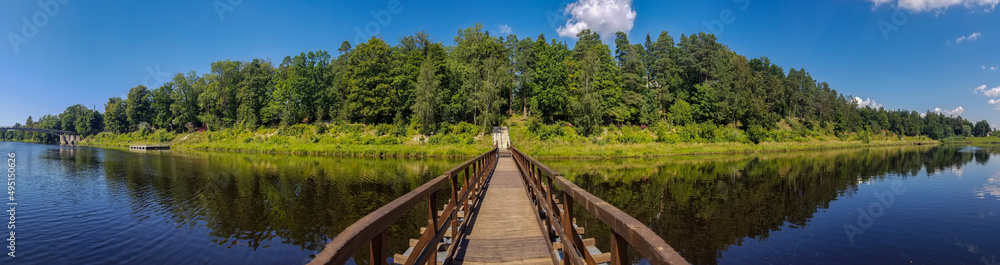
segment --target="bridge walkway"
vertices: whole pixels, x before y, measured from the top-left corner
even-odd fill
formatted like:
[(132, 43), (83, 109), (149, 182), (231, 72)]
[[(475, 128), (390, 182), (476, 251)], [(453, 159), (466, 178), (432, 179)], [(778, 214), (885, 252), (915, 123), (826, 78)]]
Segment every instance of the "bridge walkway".
[(532, 204), (525, 189), (525, 185), (513, 159), (502, 150), (495, 170), (486, 190), (482, 204), (473, 211), (467, 232), (467, 236), (458, 243), (453, 260), (453, 264), (553, 264), (552, 257), (546, 245), (551, 244), (536, 219)]

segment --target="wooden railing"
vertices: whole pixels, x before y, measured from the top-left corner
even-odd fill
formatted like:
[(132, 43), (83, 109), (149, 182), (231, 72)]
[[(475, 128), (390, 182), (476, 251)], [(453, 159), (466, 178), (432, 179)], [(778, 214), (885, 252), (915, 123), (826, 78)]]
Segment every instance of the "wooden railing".
[[(659, 236), (633, 217), (591, 194), (564, 178), (557, 172), (511, 146), (513, 157), (528, 189), (529, 194), (535, 202), (535, 212), (545, 214), (539, 220), (546, 231), (554, 231), (561, 240), (563, 252), (563, 263), (580, 265), (585, 264), (593, 265), (598, 263), (588, 251), (577, 230), (573, 228), (573, 206), (575, 201), (611, 229), (611, 265), (628, 264), (627, 247), (632, 246), (651, 264), (690, 264), (682, 257)], [(562, 210), (554, 195), (553, 184), (557, 184), (562, 193)]]
[[(456, 236), (461, 234), (459, 227), (465, 227), (469, 217), (458, 223), (458, 214), (460, 210), (470, 213), (470, 205), (475, 205), (481, 197), (479, 194), (487, 177), (489, 177), (496, 165), (498, 157), (498, 148), (493, 149), (452, 169), (362, 218), (347, 228), (329, 243), (309, 264), (344, 264), (365, 245), (370, 245), (370, 264), (386, 264), (388, 253), (388, 230), (391, 224), (398, 220), (422, 201), (428, 201), (428, 228), (424, 231), (403, 265), (419, 264), (437, 264), (438, 245), (450, 227)], [(439, 217), (437, 197), (438, 192), (449, 180), (451, 184), (451, 198)], [(464, 176), (464, 184), (458, 187), (458, 179)], [(456, 244), (448, 248), (448, 256), (450, 256)]]

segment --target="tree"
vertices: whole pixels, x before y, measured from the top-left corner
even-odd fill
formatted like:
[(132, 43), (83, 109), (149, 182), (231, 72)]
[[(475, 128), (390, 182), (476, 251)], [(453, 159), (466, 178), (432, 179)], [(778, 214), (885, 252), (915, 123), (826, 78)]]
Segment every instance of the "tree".
[(152, 92), (151, 101), (151, 109), (152, 125), (158, 128), (169, 128), (172, 130), (174, 118), (170, 108), (173, 103), (173, 84), (167, 83)]
[(98, 133), (104, 130), (104, 123), (102, 114), (95, 110), (84, 109), (83, 113), (78, 116), (76, 124), (76, 131), (80, 134), (86, 136), (93, 135)]
[(127, 105), (125, 101), (118, 97), (111, 97), (105, 107), (105, 117), (104, 121), (106, 131), (114, 133), (123, 133), (128, 132), (129, 124), (127, 114), (126, 115)]
[(199, 98), (203, 90), (202, 89), (200, 77), (192, 71), (186, 76), (180, 73), (176, 74), (170, 84), (173, 85), (172, 101), (170, 107), (170, 109), (173, 119), (172, 123), (189, 128), (190, 129), (201, 125), (198, 116), (201, 112), (199, 104)]
[(502, 40), (489, 36), (488, 32), (484, 32), (480, 24), (458, 31), (458, 35), (455, 39), (456, 45), (453, 51), (454, 59), (457, 64), (455, 69), (460, 72), (464, 79), (460, 88), (465, 93), (471, 104), (473, 122), (481, 126), (484, 133), (492, 126), (499, 124), (502, 119), (501, 109), (503, 102), (501, 98), (502, 91), (510, 86), (511, 81), (509, 58)]
[(426, 134), (432, 132), (436, 127), (437, 116), (438, 114), (437, 109), (439, 104), (439, 100), (437, 90), (441, 82), (436, 76), (434, 64), (430, 56), (421, 64), (420, 75), (418, 79), (415, 104), (412, 106), (412, 110), (421, 126), (422, 132)]
[(670, 114), (668, 119), (672, 124), (682, 126), (693, 122), (692, 108), (690, 104), (683, 100), (677, 100), (670, 108)]
[(646, 69), (643, 62), (643, 56), (647, 53), (642, 45), (634, 45), (630, 44), (627, 36), (624, 32), (617, 32), (615, 42), (616, 46), (615, 57), (621, 70), (619, 78), (622, 92), (621, 103), (630, 118), (626, 121), (632, 123), (650, 124), (659, 120), (658, 114), (659, 110), (656, 106), (656, 97), (647, 86)]
[(265, 104), (269, 99), (267, 93), (270, 89), (273, 72), (273, 68), (270, 62), (258, 59), (256, 59), (251, 62), (241, 69), (241, 73), (242, 79), (239, 84), (239, 89), (237, 93), (237, 98), (239, 105), (237, 112), (237, 126), (244, 128), (253, 129), (263, 124), (264, 119), (261, 112)]
[(351, 44), (347, 41), (343, 41), (339, 49), (338, 50), (341, 54), (345, 54), (349, 52), (352, 48)]
[(380, 38), (373, 38), (367, 42), (359, 44), (350, 54), (344, 77), (346, 84), (346, 106), (351, 116), (351, 121), (370, 123), (391, 123), (394, 116), (393, 107), (399, 102), (393, 102), (390, 71), (391, 48)]
[(594, 48), (585, 52), (580, 63), (579, 71), (577, 75), (579, 85), (577, 99), (571, 105), (575, 119), (574, 120), (580, 134), (584, 136), (588, 136), (595, 133), (595, 129), (600, 125), (604, 115), (601, 102), (601, 95), (594, 90), (597, 84), (597, 76), (601, 69), (598, 52), (602, 50), (599, 48)]
[(125, 110), (127, 117), (127, 122), (129, 130), (134, 130), (138, 124), (145, 122), (149, 123), (150, 119), (151, 107), (150, 91), (143, 85), (136, 86), (129, 91)]
[(537, 57), (537, 63), (534, 72), (535, 73), (534, 80), (536, 81), (529, 84), (529, 88), (535, 97), (528, 102), (538, 114), (550, 121), (566, 118), (566, 103), (568, 99), (568, 86), (567, 81), (569, 77), (568, 60), (569, 62), (569, 51), (564, 43), (556, 43), (554, 39), (551, 44), (547, 43), (542, 34), (536, 41), (533, 49)]
[(972, 135), (978, 137), (985, 137), (989, 135), (992, 127), (990, 125), (986, 120), (982, 120), (982, 121), (977, 122), (972, 130)]

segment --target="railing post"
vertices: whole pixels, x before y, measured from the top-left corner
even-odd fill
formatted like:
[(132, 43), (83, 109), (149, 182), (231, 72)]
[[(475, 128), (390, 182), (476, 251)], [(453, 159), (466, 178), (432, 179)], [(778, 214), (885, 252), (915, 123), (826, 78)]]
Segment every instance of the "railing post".
[[(466, 213), (470, 213), (469, 204), (469, 199), (477, 198), (478, 194), (477, 183), (472, 183), (470, 182), (470, 178), (467, 170), (466, 169), (465, 176), (465, 180), (464, 189), (470, 193), (470, 198), (468, 198), (462, 203), (463, 207), (462, 207)], [(466, 221), (468, 221), (468, 218), (466, 218)]]
[[(564, 208), (560, 217), (562, 218), (561, 222), (563, 226), (566, 237), (572, 237), (574, 228), (572, 222), (572, 213), (573, 199), (568, 192), (564, 191), (563, 196), (563, 200)], [(576, 248), (573, 243), (575, 239), (569, 238), (562, 238), (564, 257), (564, 264), (570, 264), (570, 259), (568, 257), (571, 255), (576, 255)]]
[[(450, 176), (451, 180), (452, 188), (452, 200), (453, 209), (459, 210), (463, 204), (458, 201), (460, 199), (459, 196), (457, 184), (458, 176)], [(458, 232), (458, 212), (456, 212), (451, 216), (450, 223), (451, 223), (452, 237), (453, 240), (457, 238)], [(466, 216), (468, 216), (468, 212), (466, 209), (465, 212)], [(453, 243), (452, 248), (458, 245)], [(436, 261), (432, 264), (436, 264)]]
[[(429, 223), (427, 229), (432, 229), (436, 231), (438, 229), (438, 225), (437, 221), (438, 217), (437, 212), (437, 190), (430, 195), (428, 199), (429, 205)], [(437, 252), (438, 242), (428, 242), (429, 243), (424, 247), (431, 248), (427, 261), (427, 264), (436, 264), (437, 260)], [(414, 249), (412, 253), (419, 253), (424, 250), (420, 250)]]
[(386, 264), (387, 259), (388, 255), (388, 228), (381, 232), (374, 238), (370, 241), (370, 264), (377, 264), (382, 265)]
[[(552, 178), (551, 176), (547, 177), (547, 178), (549, 193), (546, 197), (547, 201), (546, 202), (548, 207), (554, 211), (558, 211), (558, 207), (553, 204), (552, 183)], [(547, 217), (547, 233), (554, 233), (552, 223)], [(557, 218), (558, 214), (559, 213), (554, 212), (550, 215)]]
[(622, 236), (612, 230), (611, 233), (611, 265), (624, 265), (628, 263), (627, 247), (628, 243)]

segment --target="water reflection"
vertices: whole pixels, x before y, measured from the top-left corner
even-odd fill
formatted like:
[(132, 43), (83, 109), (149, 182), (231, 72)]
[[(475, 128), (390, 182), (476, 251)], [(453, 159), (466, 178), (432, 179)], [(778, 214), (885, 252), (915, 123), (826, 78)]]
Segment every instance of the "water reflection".
[(1000, 200), (1000, 172), (996, 172), (992, 177), (988, 179), (986, 184), (984, 184), (982, 189), (979, 189), (975, 191), (977, 198), (982, 199), (987, 199), (988, 197)]
[[(773, 154), (757, 156), (712, 156), (586, 161), (557, 160), (543, 161), (578, 185), (635, 217), (660, 235), (689, 261), (696, 264), (716, 264), (724, 251), (731, 247), (745, 244), (746, 240), (763, 241), (784, 228), (804, 228), (819, 210), (829, 208), (832, 201), (856, 194), (861, 184), (890, 178), (905, 179), (912, 178), (924, 171), (929, 175), (963, 169), (971, 162), (986, 166), (992, 154), (1000, 154), (1000, 147), (963, 148), (944, 147), (898, 147), (799, 153)], [(607, 250), (609, 230), (593, 217), (582, 214), (577, 223), (588, 228), (585, 236), (597, 238), (600, 249)], [(997, 180), (1000, 176), (993, 176), (979, 193), (979, 197), (1000, 195)], [(633, 263), (639, 262), (638, 253), (632, 252)]]
[[(248, 248), (258, 252), (275, 244), (291, 244), (308, 253), (317, 253), (338, 233), (362, 217), (433, 178), (459, 162), (448, 160), (392, 160), (229, 154), (190, 152), (136, 153), (109, 149), (104, 156), (104, 169), (108, 189), (112, 196), (126, 201), (131, 209), (131, 216), (140, 222), (151, 217), (167, 219), (179, 228), (204, 230), (210, 235), (212, 243), (229, 248)], [(401, 253), (408, 245), (407, 238), (415, 236), (420, 226), (426, 225), (425, 210), (416, 209), (390, 229), (391, 250)], [(357, 256), (359, 263), (368, 263), (364, 258), (366, 251)], [(304, 257), (290, 258), (298, 262)]]

